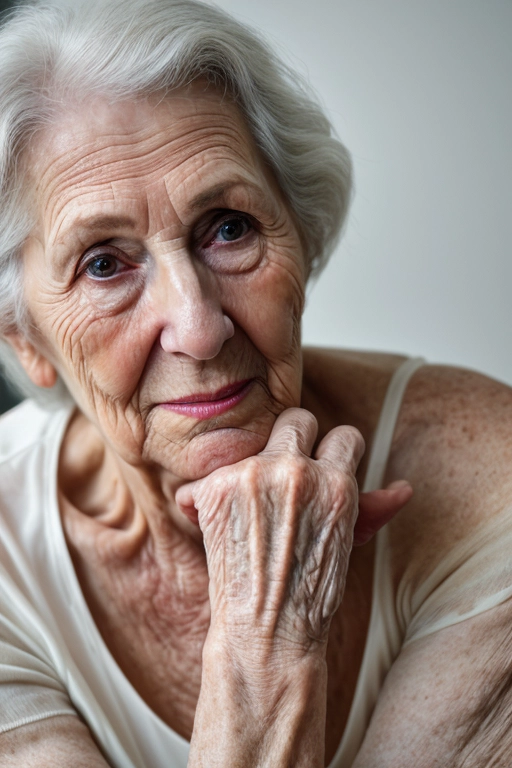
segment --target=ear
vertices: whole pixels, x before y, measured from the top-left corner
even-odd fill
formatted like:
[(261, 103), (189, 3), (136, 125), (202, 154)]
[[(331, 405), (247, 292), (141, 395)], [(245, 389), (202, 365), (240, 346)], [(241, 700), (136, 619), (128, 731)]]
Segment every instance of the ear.
[(22, 366), (33, 383), (37, 386), (46, 388), (50, 388), (54, 386), (57, 380), (57, 372), (52, 363), (28, 340), (22, 335), (18, 333), (13, 333), (6, 336), (6, 340), (14, 350)]

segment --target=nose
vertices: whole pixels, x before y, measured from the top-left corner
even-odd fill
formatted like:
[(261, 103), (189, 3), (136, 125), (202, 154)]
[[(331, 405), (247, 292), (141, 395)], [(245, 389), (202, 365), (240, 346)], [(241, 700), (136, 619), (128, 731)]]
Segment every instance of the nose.
[(168, 290), (164, 290), (165, 298), (164, 322), (160, 334), (160, 343), (163, 350), (170, 353), (183, 354), (197, 360), (208, 360), (217, 356), (226, 341), (234, 335), (234, 326), (232, 320), (225, 314), (218, 297), (207, 279), (201, 280), (193, 265), (182, 260), (178, 269), (173, 269), (166, 281)]

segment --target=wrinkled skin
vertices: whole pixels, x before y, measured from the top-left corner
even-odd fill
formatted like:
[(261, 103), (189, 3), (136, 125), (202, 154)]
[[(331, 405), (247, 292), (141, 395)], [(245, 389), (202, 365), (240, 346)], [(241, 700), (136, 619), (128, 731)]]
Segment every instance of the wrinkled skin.
[[(260, 159), (242, 121), (234, 107), (198, 84), (190, 95), (178, 95), (158, 105), (145, 102), (111, 105), (104, 99), (93, 102), (84, 121), (79, 105), (64, 115), (58, 129), (35, 142), (30, 159), (37, 203), (44, 215), (25, 250), (26, 292), (39, 343), (87, 416), (95, 423), (120, 457), (132, 465), (150, 465), (180, 478), (198, 478), (222, 463), (230, 463), (263, 449), (278, 412), (300, 402), (301, 371), (300, 328), (306, 272), (297, 231), (273, 180)], [(166, 411), (159, 404), (198, 392), (212, 392), (234, 381), (254, 379), (255, 385), (238, 409), (204, 423)], [(235, 242), (224, 242), (216, 232), (227, 210), (238, 212), (245, 231)], [(95, 255), (106, 255), (118, 270), (110, 278), (94, 278), (87, 270)], [(41, 379), (41, 370), (33, 363), (32, 375)]]
[(363, 442), (358, 432), (349, 428), (334, 430), (319, 446), (313, 460), (309, 457), (317, 432), (316, 422), (310, 414), (290, 409), (279, 417), (265, 449), (257, 458), (248, 458), (236, 466), (219, 469), (205, 480), (180, 488), (176, 500), (185, 506), (197, 508), (207, 554), (212, 615), (230, 629), (233, 640), (243, 642), (248, 630), (253, 633), (257, 627), (259, 644), (281, 642), (299, 651), (326, 641), (329, 624), (342, 596), (357, 507), (357, 490), (354, 473), (363, 450)]
[[(116, 659), (157, 714), (186, 736), (193, 735), (192, 764), (260, 765), (272, 754), (273, 765), (323, 766), (326, 675), (325, 655), (330, 622), (342, 598), (359, 503), (355, 473), (364, 448), (361, 436), (352, 427), (338, 427), (318, 437), (315, 417), (299, 408), (302, 379), (300, 324), (307, 270), (294, 220), (234, 105), (200, 83), (165, 100), (113, 104), (100, 98), (66, 108), (54, 127), (37, 136), (25, 160), (40, 218), (24, 252), (25, 290), (32, 323), (30, 331), (13, 334), (10, 340), (34, 383), (50, 387), (59, 373), (81, 409), (64, 443), (61, 464), (64, 528), (86, 596)], [(356, 543), (363, 543), (410, 498), (410, 487), (400, 486), (361, 497)], [(248, 380), (245, 398), (221, 414), (201, 420), (169, 408), (171, 402)], [(192, 703), (180, 709), (175, 692), (189, 686)], [(193, 642), (187, 642), (191, 616), (201, 616)], [(170, 670), (165, 638), (180, 657)], [(235, 237), (226, 240), (222, 226), (234, 226)], [(159, 594), (150, 594), (154, 572)], [(219, 753), (218, 728), (225, 732)]]

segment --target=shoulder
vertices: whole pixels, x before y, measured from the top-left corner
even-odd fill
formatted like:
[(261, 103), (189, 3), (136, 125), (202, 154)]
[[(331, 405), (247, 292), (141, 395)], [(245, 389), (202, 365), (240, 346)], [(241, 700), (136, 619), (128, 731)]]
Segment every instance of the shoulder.
[(48, 434), (48, 429), (55, 415), (55, 411), (50, 411), (40, 406), (32, 400), (26, 400), (4, 414), (0, 418), (0, 464), (37, 443)]
[(303, 406), (312, 412), (318, 418), (320, 429), (320, 436), (339, 424), (349, 424), (359, 429), (368, 445), (370, 445), (388, 387), (390, 381), (394, 372), (407, 358), (401, 355), (347, 350), (309, 347), (304, 349)]
[(70, 414), (70, 406), (52, 410), (46, 409), (28, 399), (0, 417), (0, 551), (2, 563), (7, 561), (16, 547), (15, 542), (30, 541), (37, 547), (37, 539), (41, 526), (41, 510), (53, 486), (62, 435)]
[(388, 468), (388, 481), (402, 477), (410, 481), (415, 491), (414, 498), (393, 522), (391, 528), (398, 551), (403, 559), (416, 562), (418, 568), (432, 566), (457, 543), (470, 536), (480, 526), (490, 523), (512, 505), (512, 388), (476, 372), (442, 366), (425, 366), (416, 373), (407, 389), (396, 431)]
[(510, 721), (512, 714), (512, 659), (510, 635), (512, 616), (512, 576), (510, 553), (512, 546), (512, 490), (510, 476), (512, 456), (512, 392), (507, 386), (471, 371), (434, 366), (420, 369), (412, 379), (404, 401), (388, 469), (388, 481), (400, 476), (410, 480), (416, 493), (411, 501), (391, 522), (380, 541), (389, 543), (382, 550), (393, 577), (394, 599), (386, 603), (386, 611), (396, 623), (402, 645), (386, 677), (356, 766), (433, 765), (467, 766), (508, 765), (512, 747)]

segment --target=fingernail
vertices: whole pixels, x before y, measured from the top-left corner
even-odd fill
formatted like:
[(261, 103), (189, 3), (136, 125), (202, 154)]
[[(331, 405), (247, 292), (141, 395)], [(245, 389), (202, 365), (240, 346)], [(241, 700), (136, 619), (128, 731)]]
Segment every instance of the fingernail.
[(388, 491), (389, 490), (398, 490), (404, 488), (412, 488), (411, 484), (407, 481), (402, 479), (403, 480), (398, 480), (394, 481), (387, 486)]

